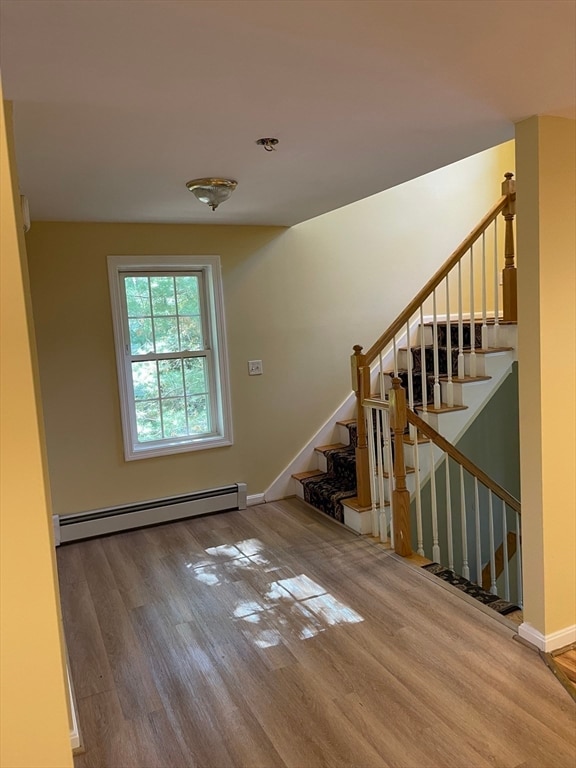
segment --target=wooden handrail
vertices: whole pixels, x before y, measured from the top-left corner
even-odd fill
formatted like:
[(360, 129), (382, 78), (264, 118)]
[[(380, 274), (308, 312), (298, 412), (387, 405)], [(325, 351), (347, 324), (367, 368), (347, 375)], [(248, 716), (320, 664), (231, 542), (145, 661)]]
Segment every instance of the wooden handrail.
[(392, 340), (397, 333), (404, 328), (414, 313), (440, 284), (469, 250), (473, 244), (496, 218), (509, 204), (509, 194), (503, 194), (495, 204), (452, 254), (444, 264), (425, 285), (397, 318), (370, 348), (364, 356), (366, 366), (370, 365)]
[(467, 471), (481, 482), (512, 509), (521, 514), (521, 505), (519, 501), (470, 460), (426, 422), (408, 408), (406, 412), (408, 422), (412, 424), (421, 432), (432, 440), (432, 442), (444, 451)]

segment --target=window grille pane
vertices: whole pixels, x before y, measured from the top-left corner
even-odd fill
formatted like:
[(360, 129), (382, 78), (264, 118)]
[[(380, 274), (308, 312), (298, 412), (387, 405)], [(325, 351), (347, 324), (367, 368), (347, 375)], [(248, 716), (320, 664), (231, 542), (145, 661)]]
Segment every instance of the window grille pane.
[(180, 349), (178, 334), (178, 323), (176, 317), (154, 317), (154, 326), (156, 346), (156, 353), (178, 352)]
[(198, 316), (194, 317), (188, 316), (179, 316), (180, 336), (181, 350), (197, 351), (202, 350), (204, 346), (202, 337), (201, 318)]
[(125, 278), (125, 287), (128, 315), (130, 317), (150, 317), (151, 313), (149, 291), (149, 282), (147, 277), (136, 277), (133, 276)]
[(152, 300), (153, 313), (155, 316), (162, 315), (176, 315), (176, 306), (174, 282), (174, 277), (166, 277), (154, 276), (149, 278)]
[(160, 383), (160, 394), (161, 398), (180, 397), (184, 396), (184, 384), (182, 372), (182, 362), (179, 358), (172, 360), (162, 360), (158, 361), (158, 367)]
[(151, 318), (138, 318), (136, 319), (129, 319), (129, 328), (131, 352), (132, 355), (148, 354), (153, 351), (154, 347), (153, 338), (152, 323)]
[(210, 432), (210, 424), (208, 403), (208, 399), (206, 395), (199, 395), (187, 399), (187, 403), (189, 430), (190, 435)]
[(159, 401), (143, 401), (135, 403), (137, 430), (137, 436), (138, 442), (144, 442), (163, 438)]
[(207, 393), (206, 363), (206, 359), (202, 357), (185, 359), (184, 364), (184, 369), (186, 389), (186, 393), (187, 397), (197, 394), (203, 394)]
[(132, 362), (132, 374), (134, 390), (134, 396), (136, 400), (145, 400), (158, 399), (159, 395), (158, 386), (157, 363), (153, 361), (146, 361), (142, 362)]
[(176, 290), (178, 306), (178, 315), (200, 315), (199, 281), (197, 276), (180, 276), (176, 278)]
[(182, 396), (181, 398), (172, 398), (161, 401), (162, 407), (163, 425), (165, 438), (170, 438), (188, 435), (188, 427), (186, 415), (185, 401)]

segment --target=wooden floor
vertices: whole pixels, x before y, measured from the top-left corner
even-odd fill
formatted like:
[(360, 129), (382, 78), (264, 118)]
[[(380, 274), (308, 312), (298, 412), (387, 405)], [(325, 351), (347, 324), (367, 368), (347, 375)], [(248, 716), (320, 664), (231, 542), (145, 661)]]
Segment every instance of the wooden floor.
[(576, 683), (576, 648), (573, 647), (555, 656), (555, 660), (559, 667), (560, 667), (571, 682)]
[(514, 640), (512, 631), (393, 557), (369, 540), (355, 536), (295, 499), (59, 547), (58, 554), (64, 620), (85, 753), (74, 758), (76, 768), (320, 768), (573, 768), (576, 764), (576, 706), (537, 654)]
[(573, 644), (567, 648), (559, 650), (550, 654), (553, 669), (563, 684), (576, 701), (576, 644)]

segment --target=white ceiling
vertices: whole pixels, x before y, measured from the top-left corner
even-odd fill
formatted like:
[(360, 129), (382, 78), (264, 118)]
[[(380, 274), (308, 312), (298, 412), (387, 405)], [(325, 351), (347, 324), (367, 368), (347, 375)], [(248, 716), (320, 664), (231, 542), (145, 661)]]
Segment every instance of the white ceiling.
[[(5, 98), (14, 100), (17, 159), (22, 191), (29, 197), (32, 219), (267, 224), (291, 225), (375, 193), (513, 137), (513, 123), (536, 113), (576, 118), (576, 2), (566, 0), (0, 0), (1, 66)], [(190, 178), (219, 175), (239, 180), (237, 191), (215, 213), (196, 200), (184, 186)], [(265, 135), (279, 138), (278, 151), (267, 153), (254, 142)]]

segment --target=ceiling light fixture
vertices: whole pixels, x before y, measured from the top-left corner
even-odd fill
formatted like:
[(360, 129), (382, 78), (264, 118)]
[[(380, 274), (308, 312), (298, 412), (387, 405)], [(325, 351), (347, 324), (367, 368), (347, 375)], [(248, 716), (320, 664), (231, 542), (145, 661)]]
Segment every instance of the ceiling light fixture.
[(256, 145), (263, 146), (265, 150), (269, 152), (274, 151), (276, 146), (280, 141), (276, 138), (261, 138), (256, 141)]
[(227, 200), (235, 189), (237, 185), (237, 181), (229, 179), (217, 178), (199, 178), (187, 182), (186, 186), (195, 196), (199, 201), (208, 205), (215, 211), (219, 204)]

